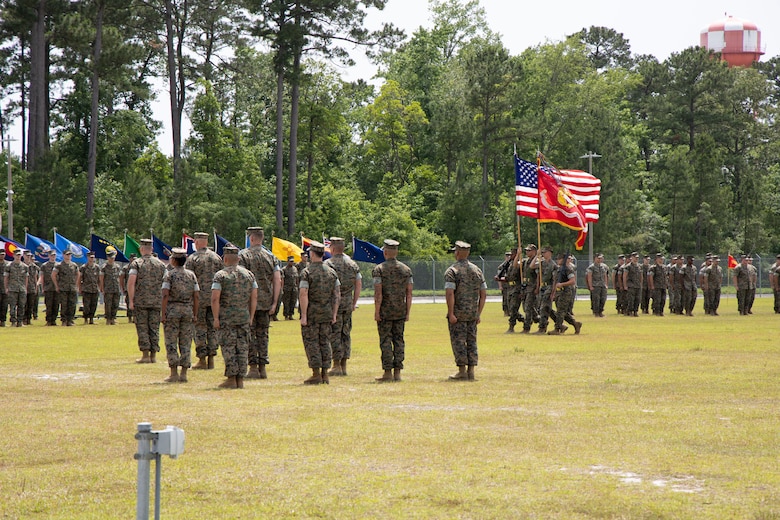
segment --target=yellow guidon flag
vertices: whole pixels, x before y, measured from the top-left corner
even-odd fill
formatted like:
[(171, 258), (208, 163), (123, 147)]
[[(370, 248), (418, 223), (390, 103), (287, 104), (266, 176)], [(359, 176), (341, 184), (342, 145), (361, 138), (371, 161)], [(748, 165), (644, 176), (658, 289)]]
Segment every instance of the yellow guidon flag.
[(276, 258), (283, 262), (286, 262), (289, 256), (293, 256), (296, 262), (300, 262), (303, 251), (300, 247), (293, 243), (273, 236), (272, 243), (272, 252)]

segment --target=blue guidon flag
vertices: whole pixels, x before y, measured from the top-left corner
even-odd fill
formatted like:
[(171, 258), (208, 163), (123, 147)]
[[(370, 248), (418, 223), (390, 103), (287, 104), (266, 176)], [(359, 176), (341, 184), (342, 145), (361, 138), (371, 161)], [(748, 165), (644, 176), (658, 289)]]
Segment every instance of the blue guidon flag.
[(55, 231), (54, 235), (55, 239), (54, 244), (56, 249), (63, 252), (66, 250), (70, 250), (72, 255), (72, 262), (78, 264), (86, 264), (89, 251), (86, 247), (80, 244), (73, 242), (59, 234)]
[(62, 253), (58, 251), (54, 244), (44, 239), (26, 233), (25, 248), (26, 249), (32, 252), (35, 260), (42, 263), (48, 262), (49, 258), (49, 252), (53, 250), (57, 252), (56, 259), (58, 262), (62, 261)]
[(358, 239), (353, 237), (353, 253), (352, 258), (353, 260), (377, 264), (384, 262), (384, 255), (382, 249), (372, 243)]
[(91, 245), (91, 250), (95, 253), (95, 257), (99, 259), (107, 259), (107, 253), (112, 251), (116, 252), (115, 260), (119, 262), (128, 263), (129, 261), (125, 256), (122, 251), (111, 242), (97, 235), (92, 234), (90, 243)]

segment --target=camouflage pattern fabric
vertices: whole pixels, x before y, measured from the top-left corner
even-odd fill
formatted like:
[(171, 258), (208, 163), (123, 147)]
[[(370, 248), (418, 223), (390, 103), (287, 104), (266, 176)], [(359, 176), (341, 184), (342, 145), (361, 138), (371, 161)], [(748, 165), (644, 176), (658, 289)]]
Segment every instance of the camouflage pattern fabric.
[(117, 311), (119, 306), (120, 296), (120, 292), (112, 292), (108, 293), (104, 293), (104, 314), (106, 319), (115, 320), (117, 315)]
[(7, 292), (18, 292), (26, 294), (27, 290), (27, 282), (29, 275), (29, 270), (28, 265), (22, 262), (13, 262), (7, 266), (5, 275), (7, 276), (6, 282)]
[(166, 271), (166, 266), (158, 259), (150, 255), (135, 259), (130, 265), (129, 276), (136, 274), (134, 298), (134, 306), (137, 311), (140, 308), (160, 310), (161, 306), (161, 293), (162, 281)]
[(299, 269), (294, 265), (287, 265), (282, 271), (283, 284), (282, 301), (284, 308), (284, 312), (283, 313), (285, 317), (293, 317), (298, 297)]
[(252, 289), (256, 287), (256, 281), (252, 272), (239, 265), (226, 267), (215, 274), (212, 289), (220, 289), (220, 311), (219, 315), (220, 327), (239, 326), (250, 326), (250, 305)]
[(122, 273), (122, 269), (119, 264), (115, 263), (113, 265), (106, 263), (101, 270), (103, 277), (103, 288), (104, 294), (115, 293), (120, 294), (120, 286), (119, 279)]
[(88, 264), (82, 265), (79, 270), (81, 274), (81, 289), (82, 293), (99, 293), (99, 281), (100, 269), (98, 265), (93, 263), (92, 265)]
[(94, 318), (96, 313), (99, 296), (99, 292), (83, 292), (82, 297), (83, 317), (86, 319), (90, 319)]
[(239, 265), (251, 271), (254, 276), (258, 286), (257, 299), (257, 310), (269, 312), (273, 304), (273, 279), (275, 271), (281, 271), (277, 260), (273, 256), (258, 245), (250, 248), (241, 250), (239, 254)]
[(356, 281), (361, 278), (360, 268), (348, 255), (338, 254), (323, 262), (335, 270), (338, 276), (340, 284), (340, 302), (336, 322), (332, 327), (331, 341), (334, 360), (350, 359), (351, 353), (352, 308)]
[(225, 365), (224, 375), (227, 377), (243, 377), (247, 374), (249, 345), (251, 333), (248, 323), (244, 325), (232, 325), (224, 327), (220, 324), (220, 328), (217, 332), (217, 338), (220, 344)]
[(386, 260), (373, 269), (372, 274), (374, 285), (381, 284), (382, 300), (380, 310), (380, 320), (393, 320), (406, 319), (407, 311), (406, 293), (408, 285), (413, 284), (412, 271), (408, 266), (394, 258)]
[(164, 334), (168, 366), (171, 367), (183, 367), (190, 368), (191, 364), (191, 344), (194, 330), (193, 325), (193, 320), (192, 303), (171, 302), (167, 304), (166, 320), (164, 324)]
[[(540, 306), (540, 314), (539, 329), (542, 330), (546, 329), (550, 318), (554, 321), (556, 320), (556, 314), (552, 307), (552, 301), (550, 296), (552, 291), (552, 286), (557, 270), (557, 264), (552, 260), (542, 260), (541, 265), (542, 278), (539, 298)], [(531, 323), (528, 323), (527, 328), (526, 330), (530, 330)]]
[(66, 263), (61, 261), (54, 270), (57, 274), (57, 282), (60, 292), (78, 292), (77, 281), (78, 266), (72, 262)]
[(66, 291), (60, 290), (58, 299), (59, 301), (61, 320), (62, 323), (73, 322), (75, 318), (75, 314), (77, 309), (78, 299), (78, 295), (77, 291)]
[(324, 323), (331, 324), (333, 315), (334, 293), (340, 285), (337, 273), (330, 267), (322, 263), (311, 263), (301, 274), (300, 280), (301, 288), (308, 288), (308, 300), (307, 319), (308, 323)]
[(301, 327), (301, 332), (309, 368), (315, 369), (330, 368), (332, 363), (332, 351), (330, 339), (332, 329), (330, 323), (320, 322), (314, 322)]
[(476, 321), (479, 317), (479, 309), (480, 289), (486, 289), (486, 283), (482, 271), (474, 264), (465, 259), (463, 259), (450, 266), (444, 273), (445, 288), (452, 288), (454, 292), (454, 302), (453, 313), (459, 321)]
[(383, 319), (377, 323), (381, 356), (382, 370), (404, 369), (405, 349), (405, 341), (404, 337), (405, 319), (393, 320)]
[(135, 307), (135, 323), (139, 349), (142, 351), (159, 352), (160, 350), (159, 344), (161, 313), (160, 308), (143, 308)]
[(460, 322), (460, 320), (454, 324), (448, 322), (451, 344), (456, 366), (478, 366), (477, 330), (477, 320)]

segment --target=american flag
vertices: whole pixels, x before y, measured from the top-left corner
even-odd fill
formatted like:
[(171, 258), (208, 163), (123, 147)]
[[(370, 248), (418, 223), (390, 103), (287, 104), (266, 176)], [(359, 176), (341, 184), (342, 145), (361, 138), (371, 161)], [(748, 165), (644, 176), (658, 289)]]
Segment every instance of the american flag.
[[(583, 209), (587, 222), (597, 222), (599, 218), (599, 206), (601, 182), (598, 178), (586, 172), (578, 170), (559, 170), (553, 171), (547, 167), (542, 168), (550, 173), (554, 173), (559, 182), (568, 189), (581, 205)], [(518, 215), (534, 218), (538, 218), (538, 178), (537, 165), (515, 156), (516, 190), (516, 209)]]

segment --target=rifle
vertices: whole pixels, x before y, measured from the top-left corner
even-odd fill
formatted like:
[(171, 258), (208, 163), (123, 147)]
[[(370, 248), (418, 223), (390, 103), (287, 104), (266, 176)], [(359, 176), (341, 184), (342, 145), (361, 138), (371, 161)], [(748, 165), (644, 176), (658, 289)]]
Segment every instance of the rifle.
[(557, 283), (562, 284), (568, 281), (568, 258), (570, 257), (570, 253), (566, 252), (564, 256), (563, 262), (561, 268), (558, 273), (558, 278)]

